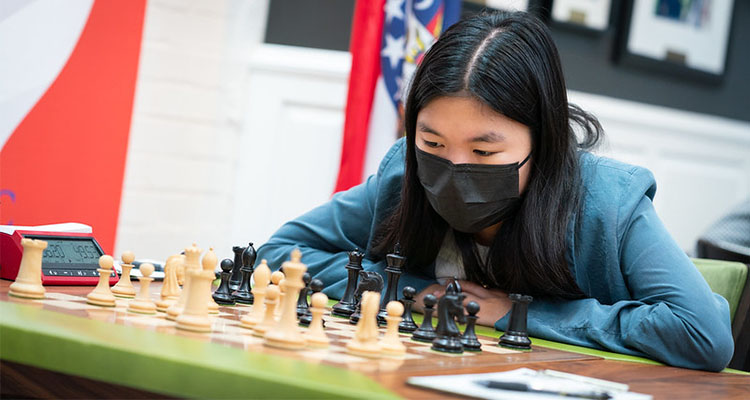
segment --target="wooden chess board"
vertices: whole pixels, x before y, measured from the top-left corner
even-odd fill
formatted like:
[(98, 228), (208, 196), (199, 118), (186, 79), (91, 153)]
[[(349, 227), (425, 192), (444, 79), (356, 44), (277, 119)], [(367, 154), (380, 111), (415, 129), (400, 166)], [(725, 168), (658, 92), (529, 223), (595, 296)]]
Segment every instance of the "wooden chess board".
[[(325, 314), (326, 332), (332, 344), (326, 349), (282, 350), (263, 345), (263, 340), (240, 326), (240, 318), (253, 308), (247, 305), (221, 306), (218, 314), (212, 315), (212, 332), (204, 334), (178, 330), (174, 321), (167, 320), (164, 313), (145, 315), (127, 312), (128, 299), (117, 299), (115, 307), (100, 307), (86, 303), (86, 295), (92, 287), (47, 287), (46, 298), (41, 300), (18, 299), (7, 294), (8, 281), (0, 283), (0, 311), (10, 316), (17, 315), (19, 328), (2, 333), (11, 339), (0, 343), (7, 346), (3, 359), (17, 348), (13, 341), (36, 348), (34, 341), (51, 342), (44, 352), (50, 354), (50, 364), (65, 364), (62, 370), (98, 375), (100, 368), (72, 364), (71, 357), (80, 359), (79, 363), (86, 363), (88, 356), (106, 364), (120, 365), (134, 353), (145, 356), (143, 360), (135, 360), (137, 368), (142, 368), (139, 387), (148, 388), (142, 381), (153, 381), (150, 385), (155, 392), (175, 393), (175, 389), (158, 378), (148, 377), (148, 370), (154, 369), (155, 373), (177, 369), (184, 371), (199, 369), (232, 369), (244, 376), (230, 378), (255, 387), (282, 384), (304, 397), (320, 392), (325, 396), (372, 397), (379, 392), (392, 394), (394, 386), (403, 386), (407, 376), (447, 372), (457, 373), (532, 362), (552, 362), (596, 359), (597, 357), (536, 346), (530, 351), (514, 351), (497, 346), (497, 337), (478, 336), (484, 351), (459, 354), (440, 353), (430, 349), (431, 344), (414, 341), (405, 333), (400, 338), (407, 347), (407, 353), (400, 357), (367, 358), (346, 353), (345, 345), (354, 336), (355, 326), (344, 319)], [(206, 382), (187, 392), (180, 388), (176, 394), (221, 397), (217, 391), (234, 389), (216, 382), (218, 386), (211, 391), (206, 386), (215, 382)], [(262, 368), (290, 370), (291, 378), (280, 375), (268, 378)], [(72, 352), (71, 356), (57, 355), (58, 348)], [(128, 385), (114, 376), (106, 381)], [(199, 378), (190, 378), (199, 381), (210, 374), (203, 370)], [(21, 362), (25, 360), (10, 357), (9, 361)], [(73, 350), (80, 345), (86, 350)], [(267, 395), (272, 397), (275, 391), (268, 391)], [(18, 358), (26, 357), (19, 351)], [(381, 336), (386, 328), (380, 328)]]
[[(303, 360), (310, 363), (321, 363), (371, 373), (399, 371), (404, 372), (416, 372), (434, 369), (434, 365), (438, 364), (445, 368), (474, 367), (533, 361), (553, 361), (591, 359), (589, 356), (535, 346), (531, 351), (512, 350), (498, 346), (496, 338), (480, 336), (482, 352), (465, 352), (461, 354), (444, 353), (431, 350), (431, 344), (412, 340), (410, 334), (400, 334), (401, 340), (407, 347), (406, 355), (398, 357), (385, 356), (374, 359), (346, 353), (346, 343), (354, 336), (355, 328), (347, 319), (331, 316), (330, 307), (324, 316), (326, 333), (331, 341), (330, 347), (325, 349), (308, 349), (295, 351), (272, 348), (263, 345), (263, 338), (254, 336), (252, 330), (240, 327), (240, 318), (252, 309), (251, 305), (220, 306), (218, 314), (210, 315), (213, 330), (209, 333), (197, 333), (176, 329), (175, 322), (166, 319), (165, 313), (146, 315), (127, 312), (128, 299), (117, 298), (115, 307), (103, 307), (87, 304), (85, 295), (56, 292), (54, 288), (48, 288), (45, 300), (24, 300), (28, 302), (41, 304), (44, 309), (96, 320), (112, 324), (136, 327), (142, 329), (235, 347), (249, 352), (271, 354)], [(384, 335), (385, 328), (381, 326), (379, 334)], [(304, 332), (307, 328), (299, 327)], [(152, 298), (158, 299), (155, 293)]]
[(161, 314), (150, 316), (127, 313), (127, 300), (119, 300), (113, 309), (85, 304), (85, 296), (92, 287), (48, 287), (46, 300), (28, 300), (8, 297), (9, 281), (0, 280), (0, 355), (5, 389), (13, 385), (10, 378), (22, 376), (23, 385), (37, 385), (36, 393), (88, 393), (88, 397), (112, 396), (112, 389), (141, 391), (148, 397), (159, 395), (216, 398), (434, 398), (445, 394), (408, 386), (405, 381), (412, 376), (494, 372), (525, 367), (539, 369), (547, 368), (631, 384), (632, 391), (654, 394), (656, 398), (715, 398), (718, 390), (724, 398), (748, 398), (748, 376), (724, 373), (720, 374), (634, 362), (612, 361), (612, 353), (602, 353), (608, 359), (555, 349), (552, 342), (538, 341), (528, 353), (498, 348), (496, 342), (501, 333), (482, 327), (477, 328), (484, 352), (455, 355), (434, 352), (425, 344), (411, 341), (407, 334), (400, 336), (409, 349), (405, 357), (368, 359), (346, 353), (345, 344), (356, 329), (345, 320), (326, 316), (326, 331), (332, 342), (330, 349), (290, 351), (265, 347), (261, 340), (239, 326), (239, 319), (251, 306), (220, 307), (220, 314), (212, 316), (213, 332), (197, 334), (179, 330)]

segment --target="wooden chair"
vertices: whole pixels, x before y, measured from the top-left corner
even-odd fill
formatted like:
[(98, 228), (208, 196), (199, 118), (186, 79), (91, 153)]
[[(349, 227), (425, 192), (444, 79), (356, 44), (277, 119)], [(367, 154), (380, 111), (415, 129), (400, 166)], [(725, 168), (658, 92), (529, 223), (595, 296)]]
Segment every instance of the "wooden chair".
[[(730, 313), (732, 317), (732, 331), (735, 344), (735, 350), (734, 355), (728, 367), (750, 372), (750, 280), (749, 282), (750, 272), (749, 259), (744, 262), (727, 261), (712, 259), (693, 259), (694, 263), (706, 280), (713, 291), (723, 296), (730, 303)], [(699, 252), (699, 256), (717, 257), (726, 254), (735, 253), (719, 248), (711, 248), (706, 252)], [(703, 244), (711, 246), (707, 241)]]
[(722, 246), (721, 242), (715, 242), (704, 239), (699, 239), (697, 246), (697, 257), (710, 259), (741, 262), (745, 264), (750, 264), (750, 254), (746, 254), (735, 251), (726, 246)]

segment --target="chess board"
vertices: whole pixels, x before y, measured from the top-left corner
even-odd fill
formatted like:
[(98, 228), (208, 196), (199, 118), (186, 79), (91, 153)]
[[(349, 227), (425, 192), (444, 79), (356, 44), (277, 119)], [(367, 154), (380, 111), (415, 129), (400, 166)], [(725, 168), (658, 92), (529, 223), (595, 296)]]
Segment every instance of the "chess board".
[[(218, 314), (209, 315), (212, 320), (212, 332), (203, 334), (177, 329), (175, 322), (166, 319), (165, 314), (160, 312), (154, 315), (144, 315), (127, 311), (128, 299), (117, 298), (116, 307), (103, 307), (87, 304), (85, 296), (48, 290), (45, 300), (30, 300), (41, 304), (48, 309), (115, 324), (132, 326), (142, 329), (217, 343), (238, 348), (252, 352), (260, 352), (303, 359), (312, 362), (319, 362), (372, 372), (400, 370), (417, 371), (431, 367), (425, 360), (439, 361), (442, 366), (467, 365), (466, 359), (471, 358), (471, 366), (491, 365), (502, 362), (506, 363), (515, 359), (546, 361), (566, 359), (581, 359), (587, 356), (538, 347), (529, 352), (508, 349), (498, 346), (496, 338), (480, 336), (479, 340), (482, 344), (482, 351), (457, 354), (438, 352), (430, 349), (431, 344), (412, 340), (410, 334), (400, 333), (402, 342), (407, 346), (407, 354), (399, 357), (385, 356), (375, 359), (350, 354), (346, 352), (345, 345), (354, 335), (356, 325), (349, 324), (349, 320), (330, 315), (330, 307), (324, 316), (326, 334), (332, 342), (328, 349), (307, 349), (299, 351), (284, 350), (272, 348), (263, 345), (263, 338), (254, 336), (252, 330), (240, 327), (240, 318), (251, 310), (252, 305), (221, 306)], [(381, 326), (379, 334), (384, 335), (385, 328)], [(300, 328), (303, 332), (307, 330), (306, 326)]]
[[(16, 299), (7, 295), (7, 290), (0, 291), (0, 301), (28, 305), (45, 311), (72, 317), (98, 321), (97, 329), (106, 330), (116, 337), (119, 329), (136, 330), (141, 341), (154, 339), (158, 336), (181, 337), (190, 342), (200, 342), (220, 346), (213, 349), (228, 348), (241, 359), (243, 354), (264, 356), (263, 360), (293, 360), (288, 365), (303, 369), (305, 373), (318, 371), (322, 365), (333, 367), (335, 371), (355, 372), (384, 383), (380, 378), (397, 376), (404, 379), (408, 376), (442, 372), (460, 373), (468, 370), (487, 369), (506, 365), (595, 359), (596, 357), (532, 345), (532, 351), (518, 351), (499, 347), (497, 343), (499, 332), (493, 337), (478, 335), (483, 346), (481, 352), (465, 352), (461, 354), (442, 353), (430, 349), (431, 344), (413, 341), (408, 334), (400, 334), (401, 339), (407, 348), (406, 354), (399, 357), (384, 356), (373, 359), (347, 353), (345, 345), (354, 336), (355, 328), (347, 319), (330, 316), (330, 310), (324, 315), (325, 331), (331, 341), (330, 347), (325, 349), (284, 350), (265, 346), (262, 338), (253, 335), (252, 331), (240, 326), (240, 318), (253, 307), (248, 305), (221, 306), (218, 314), (212, 315), (212, 332), (203, 334), (176, 329), (175, 322), (165, 318), (165, 314), (145, 315), (127, 312), (127, 299), (118, 299), (115, 307), (101, 307), (87, 304), (85, 294), (92, 288), (48, 287), (45, 300)], [(114, 347), (123, 339), (112, 338)], [(383, 335), (385, 328), (380, 328), (380, 334)], [(342, 385), (348, 385), (345, 377)], [(308, 328), (300, 327), (303, 332)], [(199, 365), (201, 360), (194, 360)]]

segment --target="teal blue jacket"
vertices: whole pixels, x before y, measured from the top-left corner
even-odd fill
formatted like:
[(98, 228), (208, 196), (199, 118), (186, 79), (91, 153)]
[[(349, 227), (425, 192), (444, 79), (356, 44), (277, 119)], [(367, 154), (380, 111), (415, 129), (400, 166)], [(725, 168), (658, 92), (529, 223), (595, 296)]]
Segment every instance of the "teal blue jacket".
[[(675, 366), (716, 371), (723, 369), (731, 360), (733, 349), (728, 303), (723, 297), (713, 293), (694, 265), (669, 234), (656, 214), (652, 204), (656, 188), (654, 177), (648, 170), (585, 153), (580, 156), (584, 198), (579, 231), (574, 230), (576, 215), (569, 223), (567, 257), (571, 271), (587, 298), (578, 300), (535, 299), (529, 306), (528, 329), (530, 336), (621, 353), (644, 356)], [(326, 286), (325, 294), (339, 299), (345, 290), (347, 278), (347, 252), (355, 248), (371, 250), (373, 233), (399, 199), (405, 160), (405, 143), (403, 138), (393, 146), (383, 160), (376, 175), (370, 176), (364, 183), (333, 196), (331, 200), (281, 227), (258, 251), (258, 260), (265, 259), (274, 270), (287, 260), (292, 249), (298, 246), (312, 276), (322, 280)], [(434, 276), (405, 273), (400, 277), (398, 294), (406, 284), (419, 290), (435, 282)], [(384, 276), (385, 261), (366, 258), (362, 261), (364, 269), (378, 271)], [(507, 314), (494, 325), (498, 330), (506, 330), (509, 318)]]

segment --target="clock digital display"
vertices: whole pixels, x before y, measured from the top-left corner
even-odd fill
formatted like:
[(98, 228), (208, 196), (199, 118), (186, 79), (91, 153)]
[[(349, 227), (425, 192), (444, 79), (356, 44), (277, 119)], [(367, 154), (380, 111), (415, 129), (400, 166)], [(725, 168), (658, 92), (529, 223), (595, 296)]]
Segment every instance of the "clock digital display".
[(104, 253), (95, 240), (91, 237), (58, 236), (36, 235), (27, 235), (24, 237), (45, 240), (48, 244), (47, 248), (43, 251), (42, 264), (42, 270), (44, 274), (49, 276), (92, 277), (98, 277), (98, 260)]
[[(15, 280), (19, 272), (24, 250), (22, 243), (24, 238), (44, 240), (47, 244), (41, 255), (42, 285), (96, 285), (100, 282), (99, 265), (99, 258), (105, 254), (89, 227), (87, 232), (72, 232), (48, 230), (35, 227), (20, 227), (0, 225), (0, 279)], [(110, 286), (118, 282), (119, 274), (115, 268), (108, 276)], [(86, 230), (79, 227), (75, 229)]]
[(64, 240), (56, 239), (46, 239), (48, 245), (43, 254), (43, 263), (66, 264), (83, 264), (98, 263), (98, 259), (102, 255), (95, 244), (90, 240), (74, 240), (68, 239)]

